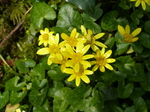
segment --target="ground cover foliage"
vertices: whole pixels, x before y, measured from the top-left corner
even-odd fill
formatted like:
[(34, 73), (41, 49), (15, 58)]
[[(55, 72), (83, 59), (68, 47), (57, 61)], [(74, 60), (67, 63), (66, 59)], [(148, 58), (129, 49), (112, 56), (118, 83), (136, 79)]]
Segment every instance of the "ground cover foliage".
[[(11, 3), (7, 3), (1, 2), (2, 6), (0, 8), (1, 14), (0, 25), (0, 33), (2, 36), (1, 40), (15, 27), (23, 17), (24, 21), (21, 31), (16, 31), (11, 40), (4, 46), (0, 50), (0, 111), (3, 112), (83, 112), (148, 112), (150, 109), (150, 32), (150, 0), (38, 0), (18, 1), (16, 0)], [(30, 7), (33, 7), (25, 17), (23, 15), (27, 12)], [(8, 13), (14, 6), (14, 10), (10, 14), (10, 18)], [(21, 6), (19, 11), (17, 8), (18, 4)], [(6, 8), (9, 4), (10, 8)], [(19, 12), (18, 16), (15, 12)]]

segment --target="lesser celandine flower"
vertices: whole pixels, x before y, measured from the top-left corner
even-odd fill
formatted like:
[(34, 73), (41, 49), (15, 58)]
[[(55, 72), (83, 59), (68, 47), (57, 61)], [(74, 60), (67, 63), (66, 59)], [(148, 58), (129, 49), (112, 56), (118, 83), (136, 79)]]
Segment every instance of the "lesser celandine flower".
[(150, 0), (129, 0), (132, 1), (136, 1), (135, 6), (136, 7), (137, 7), (141, 4), (144, 11), (146, 8), (146, 4), (150, 5)]
[(95, 41), (98, 39), (102, 37), (105, 33), (100, 33), (96, 35), (93, 35), (93, 34), (92, 30), (88, 29), (86, 32), (86, 28), (82, 25), (81, 24), (81, 29), (83, 36), (86, 40), (86, 44), (89, 44), (94, 52), (95, 51), (98, 49), (100, 49), (96, 46), (103, 47), (107, 48), (108, 47), (104, 44), (98, 41)]
[(14, 111), (16, 112), (26, 112), (24, 110), (20, 111), (22, 110), (19, 108)]
[(91, 64), (95, 66), (93, 67), (92, 71), (96, 71), (99, 67), (99, 69), (101, 72), (105, 72), (105, 67), (110, 70), (113, 70), (113, 67), (108, 63), (112, 63), (116, 61), (115, 59), (111, 58), (109, 58), (112, 53), (111, 49), (110, 51), (109, 49), (105, 54), (105, 48), (102, 48), (102, 50), (97, 50), (95, 56), (94, 54), (95, 61), (92, 61)]
[(62, 33), (61, 35), (62, 39), (63, 39), (65, 40), (60, 43), (61, 46), (66, 46), (64, 45), (68, 44), (72, 47), (75, 47), (78, 42), (81, 41), (82, 41), (84, 44), (85, 40), (84, 38), (79, 38), (79, 34), (80, 35), (77, 31), (75, 27), (71, 32), (70, 36), (66, 35), (68, 34)]
[(60, 51), (59, 38), (59, 34), (56, 34), (55, 38), (50, 38), (49, 44), (50, 43), (49, 47), (42, 48), (37, 51), (37, 54), (41, 55), (50, 54), (49, 58), (48, 59), (48, 65), (51, 65), (52, 63), (51, 57), (52, 58), (56, 57), (61, 58), (62, 57)]
[(86, 54), (90, 47), (90, 45), (88, 45), (84, 46), (82, 42), (78, 42), (76, 46), (76, 49), (72, 48), (68, 43), (66, 46), (66, 52), (62, 53), (67, 57), (71, 59), (66, 62), (66, 66), (68, 66), (73, 67), (76, 71), (77, 72), (78, 72), (81, 64), (86, 68), (91, 66), (90, 62), (86, 60), (94, 57), (92, 54), (88, 54), (84, 55)]
[(89, 75), (93, 74), (93, 71), (89, 70), (86, 70), (88, 69), (82, 66), (84, 65), (80, 65), (79, 69), (77, 72), (75, 68), (68, 68), (64, 69), (64, 72), (68, 74), (72, 74), (68, 79), (68, 81), (71, 81), (75, 79), (76, 86), (79, 86), (82, 79), (85, 83), (90, 83), (90, 79), (86, 76)]
[(125, 30), (122, 26), (118, 25), (118, 30), (123, 37), (124, 37), (124, 41), (128, 43), (134, 42), (138, 40), (140, 38), (136, 37), (134, 36), (136, 36), (141, 32), (141, 28), (139, 28), (135, 29), (130, 35), (130, 26), (128, 25), (126, 25)]
[(48, 28), (43, 29), (45, 30), (40, 30), (41, 35), (40, 35), (38, 40), (39, 40), (38, 46), (39, 45), (41, 45), (43, 43), (45, 47), (49, 44), (50, 38), (51, 38), (55, 37), (53, 35), (54, 32), (51, 31), (50, 33)]

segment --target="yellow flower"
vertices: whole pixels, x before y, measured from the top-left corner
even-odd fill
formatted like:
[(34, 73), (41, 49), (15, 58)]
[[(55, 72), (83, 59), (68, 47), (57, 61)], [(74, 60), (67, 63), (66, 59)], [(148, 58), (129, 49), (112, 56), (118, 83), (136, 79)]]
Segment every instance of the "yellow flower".
[(19, 108), (15, 110), (15, 112), (25, 112), (24, 110), (22, 111), (21, 110), (20, 108)]
[(150, 0), (129, 0), (132, 1), (136, 1), (135, 6), (136, 7), (137, 7), (141, 4), (144, 11), (146, 8), (146, 4), (150, 5)]
[(49, 44), (50, 43), (49, 47), (42, 48), (37, 51), (37, 54), (41, 55), (50, 54), (49, 58), (48, 59), (48, 65), (51, 65), (52, 64), (52, 60), (51, 59), (55, 57), (61, 58), (62, 56), (60, 50), (61, 46), (60, 48), (59, 41), (59, 34), (56, 34), (55, 38), (50, 38)]
[(124, 37), (124, 41), (128, 43), (137, 41), (139, 38), (138, 37), (134, 37), (136, 36), (141, 32), (141, 28), (139, 28), (135, 29), (130, 35), (130, 26), (128, 25), (126, 25), (125, 30), (123, 27), (119, 25), (118, 26), (118, 30), (123, 37)]
[(89, 54), (85, 55), (85, 53), (89, 50), (90, 46), (91, 45), (88, 45), (84, 46), (82, 42), (78, 42), (76, 48), (77, 49), (72, 48), (68, 43), (66, 46), (66, 52), (63, 53), (63, 55), (71, 59), (66, 62), (66, 66), (69, 66), (75, 68), (76, 72), (78, 72), (81, 64), (86, 68), (91, 66), (90, 62), (85, 60), (95, 57), (93, 56), (95, 55)]
[(79, 41), (82, 41), (84, 44), (85, 40), (86, 39), (80, 38), (79, 39), (80, 35), (77, 31), (76, 28), (74, 28), (71, 33), (69, 37), (67, 34), (63, 33), (62, 32), (61, 37), (65, 40), (60, 43), (61, 46), (66, 46), (64, 45), (68, 44), (72, 47), (75, 47)]
[(100, 49), (96, 46), (103, 47), (107, 48), (108, 47), (104, 44), (98, 41), (95, 41), (98, 39), (102, 37), (105, 33), (100, 33), (94, 36), (92, 30), (90, 30), (86, 31), (86, 29), (82, 24), (81, 27), (81, 31), (83, 35), (83, 36), (86, 40), (86, 44), (89, 44), (94, 52), (95, 51), (98, 49)]
[(49, 44), (50, 38), (51, 38), (55, 37), (53, 35), (54, 32), (49, 32), (49, 29), (47, 28), (43, 29), (45, 30), (40, 30), (41, 35), (40, 35), (38, 40), (39, 40), (38, 46), (39, 45), (41, 45), (43, 43), (45, 47)]
[(92, 65), (95, 65), (92, 70), (92, 71), (96, 71), (99, 67), (99, 69), (101, 72), (105, 72), (105, 67), (110, 70), (113, 70), (113, 67), (108, 63), (112, 63), (116, 61), (115, 59), (111, 58), (107, 58), (109, 57), (111, 57), (109, 56), (113, 53), (111, 52), (113, 51), (109, 50), (105, 53), (105, 48), (102, 48), (101, 52), (100, 50), (97, 50), (95, 56), (94, 54), (94, 58), (97, 60), (91, 62)]
[(89, 70), (86, 70), (88, 69), (82, 66), (84, 65), (81, 65), (79, 69), (79, 71), (75, 71), (77, 70), (75, 68), (71, 69), (73, 68), (68, 68), (64, 69), (64, 72), (69, 74), (73, 74), (68, 78), (68, 81), (71, 81), (75, 79), (76, 86), (79, 86), (80, 85), (80, 81), (82, 80), (86, 83), (90, 83), (90, 79), (86, 76), (89, 75), (93, 74), (93, 71)]

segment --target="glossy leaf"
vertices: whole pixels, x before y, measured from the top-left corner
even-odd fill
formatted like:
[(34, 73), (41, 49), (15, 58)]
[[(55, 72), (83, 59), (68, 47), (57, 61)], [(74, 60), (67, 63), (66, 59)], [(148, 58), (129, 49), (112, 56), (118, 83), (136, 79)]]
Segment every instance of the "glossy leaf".
[(0, 92), (0, 109), (1, 109), (6, 105), (9, 100), (9, 92), (7, 91), (2, 92), (4, 93)]
[(56, 17), (56, 13), (55, 12), (50, 6), (43, 2), (36, 2), (33, 6), (32, 10), (31, 11), (31, 21), (35, 27), (41, 29), (39, 28), (43, 28), (43, 25), (44, 19), (49, 20), (54, 20)]
[(107, 13), (102, 17), (101, 21), (101, 25), (102, 29), (110, 31), (113, 31), (117, 29), (117, 26), (118, 24), (116, 20), (118, 16), (118, 12), (116, 11), (111, 11)]
[(150, 49), (150, 43), (149, 45), (150, 41), (150, 36), (146, 33), (142, 32), (139, 36), (140, 37), (139, 40), (141, 44), (145, 47)]
[(46, 96), (47, 94), (48, 88), (47, 84), (45, 87), (39, 90), (35, 89), (32, 89), (29, 93), (29, 101), (34, 107), (38, 107), (42, 105), (45, 101)]
[(56, 24), (57, 27), (62, 27), (68, 29), (70, 27), (76, 27), (77, 28), (78, 27), (79, 29), (82, 23), (82, 19), (81, 16), (79, 12), (74, 10), (73, 7), (69, 6), (71, 5), (64, 4), (66, 5), (61, 6), (58, 16), (57, 26)]
[(18, 82), (20, 78), (19, 76), (15, 76), (15, 77), (7, 81), (5, 85), (5, 89), (9, 91), (18, 91), (22, 89), (25, 85), (25, 82), (18, 83)]
[(20, 92), (15, 91), (11, 91), (10, 96), (10, 103), (13, 105), (18, 103), (22, 101), (22, 99), (26, 96), (27, 92), (27, 90), (24, 90)]

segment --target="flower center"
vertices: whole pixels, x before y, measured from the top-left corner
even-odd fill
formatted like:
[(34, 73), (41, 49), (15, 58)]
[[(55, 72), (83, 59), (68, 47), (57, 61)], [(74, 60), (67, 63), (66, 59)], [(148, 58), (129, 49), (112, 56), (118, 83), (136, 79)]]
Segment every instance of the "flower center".
[(42, 36), (43, 40), (48, 40), (49, 35), (47, 34), (43, 34)]
[(125, 34), (123, 35), (124, 37), (124, 41), (128, 43), (132, 42), (133, 36), (130, 34)]
[(50, 45), (49, 49), (50, 53), (59, 53), (60, 52), (59, 45), (55, 45), (54, 43), (54, 45)]
[(66, 39), (67, 43), (71, 46), (73, 47), (76, 46), (77, 42), (78, 42), (76, 38), (72, 37), (70, 37)]
[(81, 61), (82, 59), (82, 54), (78, 52), (74, 54), (72, 58), (73, 60), (73, 62), (77, 63)]
[(96, 61), (99, 66), (105, 66), (103, 65), (107, 64), (106, 58), (103, 56), (101, 56), (97, 58)]
[(84, 74), (84, 69), (82, 65), (81, 64), (79, 71), (74, 73), (78, 76), (82, 76), (83, 72)]

